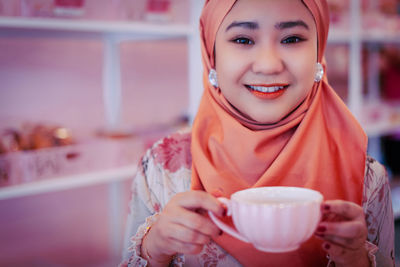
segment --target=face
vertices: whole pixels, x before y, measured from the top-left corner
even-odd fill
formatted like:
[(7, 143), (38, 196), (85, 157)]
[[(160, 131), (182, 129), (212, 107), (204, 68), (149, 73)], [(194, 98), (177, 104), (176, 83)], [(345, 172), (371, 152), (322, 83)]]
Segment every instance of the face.
[(272, 124), (278, 122), (299, 106), (313, 86), (316, 68), (317, 56), (317, 34), (314, 19), (309, 11), (300, 0), (238, 0), (222, 23), (216, 35), (215, 48), (215, 68), (217, 72), (219, 86), (222, 93), (231, 105), (245, 116), (261, 123)]

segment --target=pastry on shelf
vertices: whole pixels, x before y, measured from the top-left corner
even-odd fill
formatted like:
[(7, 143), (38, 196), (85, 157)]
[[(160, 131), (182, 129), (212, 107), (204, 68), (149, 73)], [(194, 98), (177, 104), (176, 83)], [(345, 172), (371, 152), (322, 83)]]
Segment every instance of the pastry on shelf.
[(22, 151), (61, 146), (69, 145), (74, 143), (71, 136), (69, 130), (63, 127), (55, 126), (49, 126), (41, 124), (31, 125), (33, 124), (25, 124), (20, 129), (10, 128), (0, 131), (0, 154), (9, 152)]

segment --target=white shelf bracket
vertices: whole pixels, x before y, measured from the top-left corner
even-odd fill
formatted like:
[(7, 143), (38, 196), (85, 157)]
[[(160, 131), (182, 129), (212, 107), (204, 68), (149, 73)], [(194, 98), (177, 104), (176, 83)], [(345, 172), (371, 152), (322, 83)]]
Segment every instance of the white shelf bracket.
[(199, 20), (201, 13), (202, 8), (204, 4), (204, 0), (191, 0), (191, 23), (193, 30), (192, 34), (188, 37), (188, 41), (189, 79), (189, 106), (188, 110), (189, 120), (191, 124), (197, 112), (197, 111), (203, 91), (202, 70), (203, 70), (201, 56), (200, 36), (199, 27)]
[(115, 35), (111, 34), (104, 34), (103, 65), (103, 99), (105, 108), (106, 122), (106, 131), (115, 131), (121, 126), (122, 94), (121, 82), (120, 51), (119, 47), (120, 41)]
[(350, 18), (351, 32), (350, 47), (349, 70), (349, 88), (348, 103), (350, 109), (357, 119), (360, 119), (361, 114), (362, 100), (363, 100), (362, 93), (362, 54), (361, 25), (361, 5), (360, 0), (351, 0), (350, 5), (350, 12), (351, 16)]

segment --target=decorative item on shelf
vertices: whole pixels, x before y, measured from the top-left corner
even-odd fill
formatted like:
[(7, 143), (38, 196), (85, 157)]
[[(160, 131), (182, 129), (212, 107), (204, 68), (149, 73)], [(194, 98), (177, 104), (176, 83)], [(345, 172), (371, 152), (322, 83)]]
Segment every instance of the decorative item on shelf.
[(381, 54), (381, 81), (382, 91), (383, 97), (387, 100), (395, 101), (400, 101), (400, 49), (394, 45), (386, 45), (384, 49), (382, 49)]
[(11, 152), (19, 151), (34, 150), (44, 148), (52, 147), (69, 145), (74, 143), (69, 130), (63, 127), (53, 126), (48, 126), (41, 124), (31, 125), (33, 124), (25, 124), (20, 129), (16, 129), (12, 128), (6, 129), (0, 132), (0, 154)]
[(347, 0), (328, 0), (329, 7), (330, 13), (330, 19), (332, 24), (338, 27), (340, 27), (344, 26), (348, 23), (349, 13), (349, 1)]
[(400, 150), (400, 129), (398, 132), (390, 135), (383, 136), (381, 140), (382, 150), (384, 157), (387, 170), (388, 168), (389, 175), (397, 180), (397, 207), (400, 212), (400, 183), (400, 158), (398, 157), (398, 153)]
[(143, 142), (135, 138), (129, 138), (116, 140), (103, 138), (95, 138), (88, 140), (81, 140), (81, 142), (66, 146), (50, 147), (36, 150), (22, 151), (16, 151), (0, 155), (0, 187), (20, 184), (43, 180), (55, 179), (68, 176), (93, 172), (97, 172), (134, 165), (138, 161), (144, 150)]
[(16, 0), (0, 0), (0, 16), (19, 16), (21, 15), (20, 8), (20, 2)]
[(21, 140), (20, 135), (17, 130), (13, 129), (6, 129), (1, 133), (0, 138), (0, 154), (17, 151), (20, 150), (20, 146)]
[(142, 20), (145, 7), (146, 0), (85, 0), (83, 5), (84, 11), (83, 18), (91, 20), (111, 21), (130, 20)]
[(26, 16), (31, 17), (31, 16), (46, 17), (53, 17), (53, 10), (54, 4), (53, 0), (21, 0), (20, 4), (21, 14), (22, 16)]
[(147, 0), (145, 18), (147, 21), (158, 22), (163, 22), (170, 21), (171, 19), (171, 12), (170, 14), (171, 8), (171, 0)]
[(31, 16), (38, 17), (82, 17), (85, 12), (84, 5), (86, 0), (21, 0), (20, 5), (21, 15), (31, 17)]
[[(60, 168), (59, 162), (63, 157), (59, 155), (49, 154), (48, 149), (55, 147), (66, 147), (74, 143), (70, 134), (66, 128), (55, 126), (48, 126), (41, 124), (26, 124), (18, 128), (8, 128), (0, 131), (0, 186), (4, 186), (34, 180), (34, 178), (43, 177), (47, 175), (56, 173)], [(66, 160), (73, 160), (77, 154), (69, 151), (65, 156)]]
[[(396, 220), (400, 218), (400, 187), (398, 186), (394, 187), (392, 187), (391, 194), (392, 198), (393, 214), (395, 220)], [(397, 177), (396, 179), (398, 179)]]
[[(124, 11), (121, 18), (136, 21), (142, 21), (146, 18), (145, 17), (147, 6), (147, 0), (114, 0), (114, 2), (119, 1), (120, 3), (119, 2), (120, 9), (123, 9)], [(118, 3), (114, 3), (115, 6)]]
[(400, 31), (400, 14), (398, 8), (400, 6), (399, 1), (395, 0), (381, 0), (377, 1), (369, 1), (369, 2), (364, 11), (363, 18), (363, 27), (371, 34), (372, 30), (372, 33), (378, 36), (382, 35), (382, 32), (386, 32), (398, 36), (398, 32)]
[(3, 186), (8, 185), (10, 180), (9, 175), (10, 166), (9, 166), (8, 162), (2, 162), (0, 159), (0, 187)]
[(121, 0), (85, 0), (84, 5), (85, 12), (84, 15), (85, 19), (94, 20), (114, 20), (118, 19), (118, 14), (116, 14), (124, 8), (121, 4)]
[(78, 17), (80, 17), (84, 15), (84, 5), (85, 1), (83, 0), (54, 0), (54, 14), (57, 16)]
[(397, 0), (380, 0), (379, 3), (379, 7), (381, 11), (382, 12), (388, 15), (392, 14), (395, 15), (399, 13), (400, 11), (400, 10), (397, 9), (400, 7), (400, 2)]

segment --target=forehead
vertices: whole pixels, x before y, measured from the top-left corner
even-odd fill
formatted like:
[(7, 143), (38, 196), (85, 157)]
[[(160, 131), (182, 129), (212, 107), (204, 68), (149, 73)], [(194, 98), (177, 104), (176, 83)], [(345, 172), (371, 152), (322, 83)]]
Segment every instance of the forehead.
[(315, 23), (312, 14), (302, 2), (301, 0), (237, 0), (232, 8), (223, 21), (222, 26), (235, 21), (257, 21), (261, 26), (264, 25), (275, 24), (282, 21), (304, 20), (310, 27), (315, 29)]

